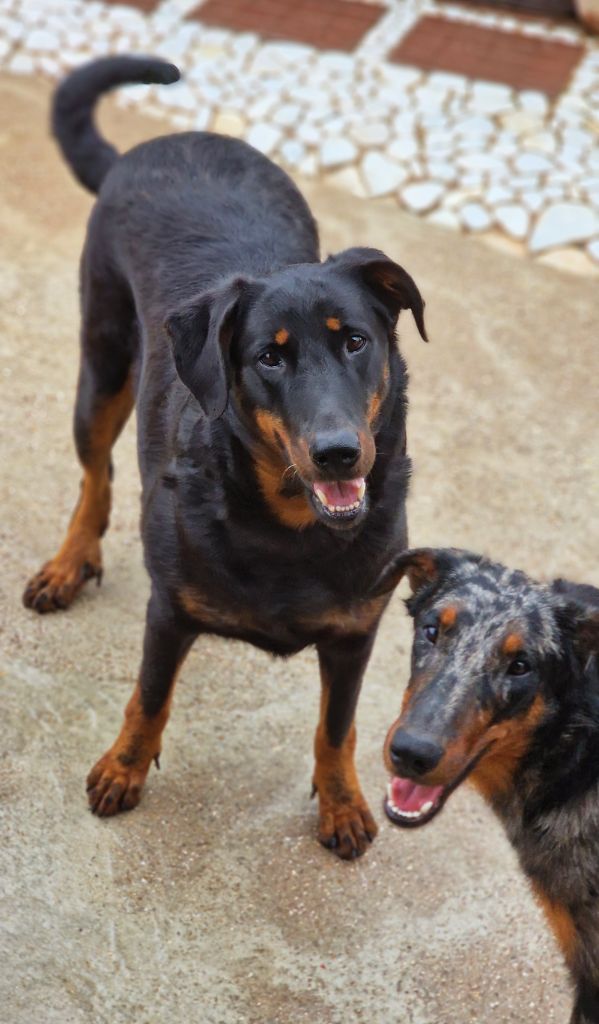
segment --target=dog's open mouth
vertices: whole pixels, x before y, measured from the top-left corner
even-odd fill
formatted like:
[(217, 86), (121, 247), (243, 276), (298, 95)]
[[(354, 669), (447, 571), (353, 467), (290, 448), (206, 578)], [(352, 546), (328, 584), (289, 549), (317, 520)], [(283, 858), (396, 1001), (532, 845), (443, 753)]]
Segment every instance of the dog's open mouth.
[(450, 787), (436, 786), (429, 787), (418, 784), (408, 779), (394, 776), (388, 783), (387, 794), (384, 804), (384, 809), (388, 817), (394, 824), (405, 827), (412, 827), (425, 824), (431, 820), (441, 809), (445, 800), (446, 792)]
[(363, 477), (344, 481), (318, 481), (312, 484), (312, 493), (317, 510), (322, 513), (328, 519), (342, 523), (354, 520), (362, 511), (365, 506), (366, 498), (366, 483)]
[(421, 785), (407, 778), (392, 776), (387, 787), (387, 792), (384, 802), (384, 809), (387, 816), (393, 823), (401, 827), (415, 827), (426, 824), (440, 812), (451, 793), (466, 779), (493, 745), (492, 740), (484, 745), (466, 764), (454, 780), (446, 785), (429, 786)]

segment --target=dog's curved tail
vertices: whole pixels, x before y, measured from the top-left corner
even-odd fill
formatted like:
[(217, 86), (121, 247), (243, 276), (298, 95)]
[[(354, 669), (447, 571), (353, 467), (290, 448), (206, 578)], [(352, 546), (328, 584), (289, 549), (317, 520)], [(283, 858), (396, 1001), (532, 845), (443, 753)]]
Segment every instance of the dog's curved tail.
[(97, 193), (104, 178), (118, 157), (117, 150), (99, 135), (93, 117), (94, 108), (101, 95), (122, 84), (171, 84), (180, 78), (179, 70), (173, 65), (156, 58), (124, 55), (98, 59), (75, 70), (60, 84), (54, 96), (51, 119), (52, 131), (66, 160), (79, 182), (92, 193)]

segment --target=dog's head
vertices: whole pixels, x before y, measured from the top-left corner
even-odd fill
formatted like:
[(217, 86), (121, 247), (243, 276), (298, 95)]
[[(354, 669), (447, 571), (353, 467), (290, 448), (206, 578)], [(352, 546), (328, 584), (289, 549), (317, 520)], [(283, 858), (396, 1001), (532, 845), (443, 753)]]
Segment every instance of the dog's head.
[(166, 322), (179, 375), (209, 417), (219, 417), (230, 403), (249, 427), (254, 446), (254, 460), (260, 486), (272, 510), (288, 525), (300, 527), (319, 521), (337, 529), (354, 526), (364, 517), (368, 504), (367, 479), (376, 458), (375, 438), (390, 390), (403, 382), (391, 381), (390, 362), (400, 310), (411, 309), (422, 338), (426, 339), (421, 295), (408, 273), (377, 250), (355, 248), (320, 263), (294, 265), (261, 279), (234, 278), (210, 293), (201, 295), (187, 308), (171, 315)]
[(388, 731), (383, 756), (391, 776), (384, 808), (389, 818), (401, 827), (425, 824), (438, 813), (448, 796), (468, 775), (490, 801), (502, 797), (512, 786), (516, 769), (528, 751), (535, 731), (569, 699), (567, 687), (571, 686), (573, 657), (584, 668), (599, 650), (599, 613), (568, 601), (551, 586), (535, 582), (522, 573), (470, 553), (449, 549), (418, 549), (401, 555), (385, 572), (374, 591), (381, 594), (393, 588), (405, 573), (413, 591), (406, 605), (415, 622), (411, 674), (400, 715)]

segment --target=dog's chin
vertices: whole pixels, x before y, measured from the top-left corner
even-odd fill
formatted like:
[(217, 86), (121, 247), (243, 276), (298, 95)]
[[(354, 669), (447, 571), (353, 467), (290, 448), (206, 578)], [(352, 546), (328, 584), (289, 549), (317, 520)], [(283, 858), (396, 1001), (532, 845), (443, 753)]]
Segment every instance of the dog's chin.
[(354, 528), (364, 519), (368, 509), (368, 499), (366, 481), (361, 477), (352, 480), (340, 481), (314, 481), (309, 488), (309, 495), (311, 503), (320, 522), (329, 527), (336, 530), (346, 530)]

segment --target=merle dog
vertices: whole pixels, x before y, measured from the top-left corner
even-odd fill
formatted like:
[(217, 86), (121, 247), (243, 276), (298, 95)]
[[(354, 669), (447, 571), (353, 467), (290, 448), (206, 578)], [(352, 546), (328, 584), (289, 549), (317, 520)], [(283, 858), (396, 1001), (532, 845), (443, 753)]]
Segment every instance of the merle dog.
[(572, 1024), (599, 1023), (599, 589), (558, 580), (547, 586), (475, 554), (454, 550), (419, 549), (398, 557), (384, 574), (374, 593), (385, 593), (407, 573), (413, 593), (407, 604), (414, 621), (412, 670), (400, 717), (388, 731), (384, 757), (391, 776), (384, 808), (397, 826), (419, 826), (433, 819), (454, 789), (468, 777), (497, 813), (557, 937), (577, 988)]
[(96, 133), (91, 114), (101, 93), (123, 82), (174, 82), (178, 69), (152, 58), (117, 57), (100, 60), (76, 71), (57, 89), (52, 124), (65, 158), (82, 184), (100, 195), (91, 215), (81, 266), (82, 354), (75, 414), (75, 441), (84, 474), (81, 495), (62, 548), (27, 585), (23, 602), (40, 613), (67, 607), (87, 580), (101, 575), (100, 539), (108, 524), (111, 495), (111, 449), (135, 403), (137, 411), (139, 460), (143, 487), (142, 537), (151, 586), (141, 671), (118, 738), (88, 776), (89, 803), (102, 817), (137, 805), (152, 759), (157, 759), (177, 673), (193, 641), (204, 632), (239, 638), (281, 656), (316, 644), (322, 680), (321, 714), (315, 741), (314, 786), (320, 802), (319, 840), (346, 859), (361, 854), (377, 832), (354, 768), (355, 712), (360, 686), (387, 598), (368, 594), (389, 553), (406, 548), (405, 502), (409, 473), (405, 433), (407, 369), (396, 345), (395, 328), (401, 309), (411, 309), (424, 339), (423, 301), (413, 279), (379, 250), (354, 247), (320, 263), (316, 225), (304, 200), (284, 172), (243, 142), (202, 132), (159, 137), (121, 156)]

